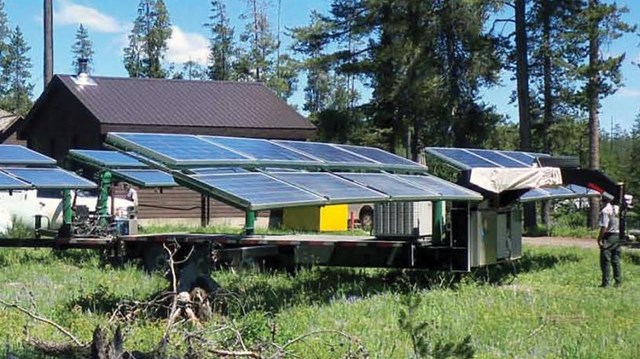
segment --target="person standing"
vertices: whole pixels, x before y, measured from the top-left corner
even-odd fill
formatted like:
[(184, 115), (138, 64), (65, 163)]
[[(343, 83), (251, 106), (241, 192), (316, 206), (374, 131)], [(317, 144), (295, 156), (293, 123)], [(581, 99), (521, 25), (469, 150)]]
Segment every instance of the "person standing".
[(602, 280), (601, 287), (608, 287), (610, 284), (610, 272), (609, 267), (612, 267), (615, 284), (615, 286), (621, 286), (621, 248), (619, 238), (619, 208), (612, 203), (613, 197), (604, 192), (601, 198), (604, 205), (600, 212), (599, 223), (600, 230), (598, 237), (598, 243), (600, 250), (600, 265), (602, 273)]
[(134, 188), (133, 189), (129, 183), (124, 183), (124, 189), (126, 193), (125, 199), (126, 199), (134, 203), (134, 205), (137, 209), (138, 205), (138, 197), (137, 192)]

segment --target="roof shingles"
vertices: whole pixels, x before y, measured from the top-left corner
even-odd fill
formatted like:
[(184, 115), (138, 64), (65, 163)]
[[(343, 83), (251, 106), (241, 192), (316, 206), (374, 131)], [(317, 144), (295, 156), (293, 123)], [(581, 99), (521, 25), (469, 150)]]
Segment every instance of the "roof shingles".
[(72, 76), (66, 75), (55, 75), (66, 86), (101, 123), (123, 125), (151, 125), (205, 127), (295, 129), (314, 130), (315, 126), (277, 96), (263, 84), (252, 82), (202, 81), (100, 77), (91, 77), (97, 86), (77, 86)]

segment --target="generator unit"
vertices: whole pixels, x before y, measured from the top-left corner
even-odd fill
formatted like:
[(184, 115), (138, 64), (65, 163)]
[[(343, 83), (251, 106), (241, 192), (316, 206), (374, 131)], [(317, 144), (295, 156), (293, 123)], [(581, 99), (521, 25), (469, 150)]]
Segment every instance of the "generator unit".
[(376, 203), (374, 213), (373, 234), (379, 238), (418, 238), (432, 235), (433, 227), (432, 201), (421, 201), (419, 202), (398, 202)]

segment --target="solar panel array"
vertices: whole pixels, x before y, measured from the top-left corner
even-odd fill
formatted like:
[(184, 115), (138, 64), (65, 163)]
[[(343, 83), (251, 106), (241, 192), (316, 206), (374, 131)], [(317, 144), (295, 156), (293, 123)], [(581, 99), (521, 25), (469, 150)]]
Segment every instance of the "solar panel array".
[(115, 176), (121, 179), (140, 187), (153, 188), (159, 188), (174, 187), (178, 186), (171, 174), (159, 170), (151, 169), (120, 169), (111, 171)]
[(0, 145), (0, 165), (23, 165), (46, 166), (55, 166), (57, 161), (25, 147), (17, 145)]
[(125, 154), (117, 151), (103, 150), (76, 150), (74, 149), (69, 151), (69, 158), (99, 168), (107, 169), (116, 177), (140, 187), (154, 188), (173, 187), (177, 186), (171, 174), (160, 170), (152, 169), (146, 164), (139, 160), (140, 156), (134, 153)]
[(455, 148), (427, 147), (425, 151), (462, 170), (469, 170), (475, 168), (523, 168), (537, 166), (537, 157), (547, 157), (550, 155), (529, 152), (509, 151), (475, 149)]
[(71, 172), (67, 171), (55, 166), (56, 160), (25, 147), (16, 145), (0, 145), (0, 190), (12, 190), (41, 188), (44, 189), (89, 189), (97, 187), (94, 183), (83, 178)]
[(108, 133), (106, 142), (124, 151), (132, 151), (173, 168), (185, 169), (186, 168), (223, 166), (253, 168), (278, 167), (287, 167), (362, 170), (383, 170), (422, 173), (426, 172), (426, 167), (393, 154), (375, 148), (300, 141), (254, 139), (217, 136), (203, 136), (180, 134), (120, 133)]
[(111, 168), (147, 168), (148, 166), (137, 159), (133, 157), (117, 151), (101, 150), (80, 150), (73, 149), (69, 151), (69, 157), (83, 162), (87, 162), (97, 166)]

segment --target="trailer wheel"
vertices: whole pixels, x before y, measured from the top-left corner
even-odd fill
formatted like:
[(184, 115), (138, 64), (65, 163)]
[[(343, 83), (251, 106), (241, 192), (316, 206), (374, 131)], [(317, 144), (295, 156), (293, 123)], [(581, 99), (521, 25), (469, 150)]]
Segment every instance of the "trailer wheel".
[(373, 208), (369, 206), (365, 206), (360, 209), (359, 217), (360, 225), (362, 229), (369, 229), (372, 227), (373, 223)]

